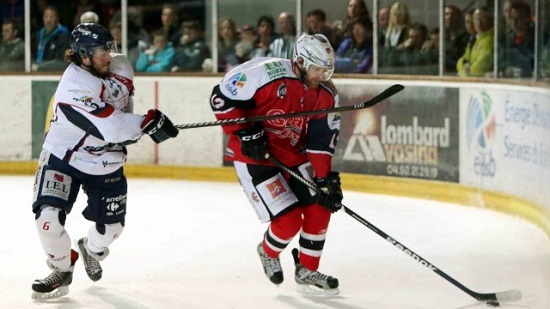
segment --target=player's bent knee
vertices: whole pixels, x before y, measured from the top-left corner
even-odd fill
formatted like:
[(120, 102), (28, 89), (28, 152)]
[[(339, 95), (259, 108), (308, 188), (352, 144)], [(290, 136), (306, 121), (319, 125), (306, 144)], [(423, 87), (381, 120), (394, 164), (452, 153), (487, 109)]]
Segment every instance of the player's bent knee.
[(36, 213), (35, 221), (36, 227), (39, 233), (44, 236), (51, 237), (59, 237), (65, 230), (64, 226), (66, 219), (66, 214), (63, 210), (51, 206), (45, 205)]
[(286, 238), (290, 238), (296, 235), (301, 229), (303, 220), (301, 216), (300, 208), (295, 208), (284, 216), (278, 217), (272, 220), (271, 227), (277, 231), (274, 232), (282, 237)]

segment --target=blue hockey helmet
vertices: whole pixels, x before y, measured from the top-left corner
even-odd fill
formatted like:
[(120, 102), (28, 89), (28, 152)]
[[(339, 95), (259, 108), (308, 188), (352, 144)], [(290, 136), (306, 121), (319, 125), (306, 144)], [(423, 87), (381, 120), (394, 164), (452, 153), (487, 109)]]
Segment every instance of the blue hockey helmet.
[(86, 57), (91, 57), (95, 49), (100, 48), (107, 49), (113, 52), (116, 52), (116, 43), (110, 31), (101, 25), (96, 23), (81, 23), (75, 27), (71, 34), (70, 45), (73, 52), (81, 58)]

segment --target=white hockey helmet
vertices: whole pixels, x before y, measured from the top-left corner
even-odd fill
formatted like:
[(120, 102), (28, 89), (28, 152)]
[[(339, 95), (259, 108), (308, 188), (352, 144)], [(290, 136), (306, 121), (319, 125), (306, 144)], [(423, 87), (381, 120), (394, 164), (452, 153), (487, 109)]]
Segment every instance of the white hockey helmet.
[(297, 41), (294, 48), (294, 54), (293, 59), (296, 63), (298, 58), (303, 58), (303, 65), (305, 72), (309, 69), (310, 65), (314, 65), (325, 69), (322, 79), (324, 81), (328, 81), (331, 77), (334, 71), (335, 53), (328, 39), (323, 34), (313, 34), (315, 35), (303, 34)]

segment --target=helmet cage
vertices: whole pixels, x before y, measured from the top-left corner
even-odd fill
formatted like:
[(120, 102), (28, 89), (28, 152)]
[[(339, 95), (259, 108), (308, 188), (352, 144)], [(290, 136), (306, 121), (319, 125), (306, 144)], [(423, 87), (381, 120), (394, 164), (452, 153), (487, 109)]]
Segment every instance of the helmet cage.
[(293, 59), (296, 63), (298, 58), (303, 58), (303, 69), (307, 72), (310, 66), (313, 65), (325, 69), (322, 76), (322, 81), (329, 81), (334, 71), (335, 54), (333, 49), (327, 38), (321, 34), (309, 35), (304, 33), (297, 41), (295, 45)]

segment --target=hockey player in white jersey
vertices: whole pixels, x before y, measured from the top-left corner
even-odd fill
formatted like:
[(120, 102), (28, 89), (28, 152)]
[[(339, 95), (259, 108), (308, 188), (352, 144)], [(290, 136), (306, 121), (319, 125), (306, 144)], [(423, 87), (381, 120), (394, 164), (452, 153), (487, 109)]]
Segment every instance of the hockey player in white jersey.
[(33, 189), (34, 193), (32, 209), (35, 214), (35, 222), (41, 244), (47, 256), (47, 265), (54, 271), (43, 279), (37, 279), (32, 283), (33, 299), (44, 299), (67, 295), (76, 261), (80, 254), (71, 248), (71, 240), (65, 228), (66, 215), (70, 213), (80, 188), (87, 194), (87, 204), (82, 213), (86, 219), (93, 222), (86, 237), (78, 239), (76, 243), (89, 277), (94, 281), (101, 279), (102, 269), (99, 262), (109, 255), (109, 246), (122, 233), (125, 222), (127, 191), (127, 182), (122, 168), (126, 160), (126, 145), (134, 143), (144, 134), (148, 134), (157, 144), (176, 135), (178, 131), (164, 114), (152, 108), (145, 116), (132, 113), (133, 71), (124, 55), (116, 54), (116, 45), (112, 36), (107, 29), (98, 24), (87, 23), (78, 25), (71, 34), (70, 48), (66, 53), (66, 59), (71, 63), (63, 74), (55, 94), (51, 126), (45, 138)]

